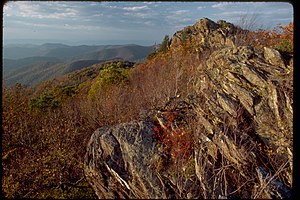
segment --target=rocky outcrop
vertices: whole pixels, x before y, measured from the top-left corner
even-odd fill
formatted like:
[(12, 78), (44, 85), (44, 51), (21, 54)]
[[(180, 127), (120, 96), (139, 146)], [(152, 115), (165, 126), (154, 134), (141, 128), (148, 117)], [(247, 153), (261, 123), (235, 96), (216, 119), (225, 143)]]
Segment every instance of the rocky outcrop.
[[(202, 128), (196, 137), (199, 138), (199, 144), (200, 148), (195, 149), (196, 170), (197, 174), (203, 185), (202, 187), (206, 193), (205, 197), (212, 198), (216, 198), (215, 194), (220, 194), (221, 191), (217, 192), (212, 190), (212, 186), (207, 180), (211, 179), (213, 172), (210, 177), (208, 173), (213, 167), (217, 159), (217, 151), (230, 163), (235, 163), (238, 169), (242, 171), (240, 167), (249, 165), (253, 162), (256, 170), (250, 170), (247, 172), (256, 173), (259, 178), (260, 182), (254, 183), (256, 188), (265, 187), (259, 192), (252, 191), (252, 195), (242, 197), (253, 198), (262, 195), (261, 198), (278, 198), (289, 197), (291, 194), (291, 189), (281, 182), (276, 182), (274, 176), (278, 175), (280, 166), (275, 167), (269, 165), (275, 165), (281, 158), (280, 165), (286, 169), (279, 172), (288, 186), (292, 186), (292, 161), (293, 122), (292, 78), (293, 66), (285, 65), (278, 51), (266, 47), (262, 50), (247, 46), (240, 46), (236, 48), (227, 47), (216, 51), (211, 54), (207, 61), (199, 66), (199, 78), (197, 88), (197, 93), (201, 99), (206, 99), (202, 103), (197, 105), (198, 123)], [(257, 151), (257, 144), (269, 149), (264, 151)], [(207, 170), (203, 169), (203, 165), (206, 165)], [(206, 152), (202, 149), (209, 149)], [(270, 171), (266, 173), (266, 168)], [(269, 154), (267, 151), (274, 152)], [(244, 148), (248, 149), (246, 153)], [(276, 187), (273, 185), (277, 183)]]
[(170, 49), (173, 49), (181, 45), (187, 41), (190, 41), (193, 46), (194, 46), (196, 51), (202, 52), (206, 48), (220, 48), (226, 46), (233, 46), (236, 39), (236, 32), (242, 32), (243, 30), (235, 26), (234, 25), (223, 20), (220, 20), (216, 23), (208, 18), (204, 18), (199, 20), (192, 26), (185, 27), (184, 29), (175, 33), (171, 40), (170, 45)]
[[(285, 66), (280, 56), (279, 52), (273, 49), (265, 48), (263, 52), (248, 46), (241, 46), (237, 48), (226, 48), (213, 52), (206, 62), (206, 68), (199, 66), (204, 72), (199, 80), (199, 94), (210, 98), (206, 105), (202, 105), (203, 107), (212, 108), (216, 106), (233, 117), (236, 117), (238, 113), (236, 113), (238, 106), (243, 106), (253, 119), (257, 126), (256, 133), (264, 139), (267, 144), (271, 143), (275, 145), (278, 140), (285, 138), (286, 142), (290, 141), (290, 137), (292, 132), (292, 103), (291, 95), (287, 94), (288, 89), (292, 90), (292, 66)], [(275, 146), (282, 147), (282, 143)], [(210, 133), (216, 130), (209, 130)], [(270, 137), (271, 133), (275, 135)], [(218, 118), (217, 114), (214, 119)], [(208, 96), (207, 94), (213, 94)], [(275, 61), (276, 65), (273, 64)]]
[[(195, 93), (184, 98), (179, 96), (172, 98), (161, 111), (142, 120), (101, 128), (95, 131), (90, 140), (85, 159), (85, 172), (86, 176), (99, 198), (275, 198), (285, 198), (291, 196), (293, 161), (292, 135), (293, 127), (293, 70), (292, 61), (285, 61), (279, 52), (270, 48), (259, 49), (249, 46), (236, 46), (231, 42), (237, 29), (231, 24), (224, 21), (214, 22), (208, 19), (202, 19), (194, 25), (176, 33), (172, 39), (170, 48), (177, 48), (182, 42), (185, 32), (201, 44), (206, 42), (207, 47), (214, 47), (207, 60), (200, 62), (196, 76)], [(165, 144), (153, 137), (158, 128), (169, 134), (180, 134), (176, 139), (185, 137), (188, 132), (191, 139), (187, 142), (194, 141), (191, 147), (193, 152), (176, 161), (170, 152), (166, 151)], [(179, 148), (183, 147), (177, 144)]]

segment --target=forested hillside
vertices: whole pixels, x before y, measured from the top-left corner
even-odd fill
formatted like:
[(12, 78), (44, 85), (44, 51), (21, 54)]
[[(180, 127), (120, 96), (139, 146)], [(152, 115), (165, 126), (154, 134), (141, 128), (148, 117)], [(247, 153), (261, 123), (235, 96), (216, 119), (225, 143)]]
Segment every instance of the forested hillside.
[[(73, 62), (62, 67), (50, 67), (49, 61), (35, 65), (22, 72), (22, 68), (14, 69), (22, 73), (32, 74), (35, 80), (43, 76), (36, 72), (45, 67), (43, 74), (50, 70), (59, 72), (60, 77), (48, 75), (50, 79), (30, 88), (18, 83), (8, 87), (2, 87), (2, 192), (6, 198), (183, 198), (288, 198), (292, 196), (293, 176), (293, 55), (293, 22), (288, 26), (278, 26), (272, 31), (263, 30), (249, 31), (222, 20), (215, 22), (206, 18), (198, 20), (195, 24), (178, 31), (171, 37), (166, 37), (160, 49), (148, 55), (144, 62), (135, 63), (133, 58), (141, 59), (136, 53), (146, 54), (148, 50), (131, 46), (125, 54), (123, 47), (112, 49), (106, 52), (114, 58), (124, 54), (129, 60), (120, 59), (98, 62), (93, 59), (106, 59), (92, 54), (85, 55), (88, 62)], [(13, 65), (16, 61), (6, 59), (7, 65)]]
[(122, 59), (132, 61), (143, 61), (149, 53), (153, 52), (155, 46), (124, 45), (106, 45), (90, 46), (86, 45), (76, 46), (70, 46), (62, 44), (51, 43), (47, 43), (42, 45), (14, 45), (4, 46), (3, 51), (3, 76), (6, 87), (17, 83), (21, 83), (25, 85), (32, 86), (36, 85), (44, 81), (84, 68), (96, 63), (103, 63), (104, 61), (116, 59)]

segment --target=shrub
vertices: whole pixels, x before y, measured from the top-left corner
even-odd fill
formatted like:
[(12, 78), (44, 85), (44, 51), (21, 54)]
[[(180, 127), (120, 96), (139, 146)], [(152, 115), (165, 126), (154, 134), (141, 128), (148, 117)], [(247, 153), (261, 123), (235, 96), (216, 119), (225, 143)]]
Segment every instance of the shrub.
[(177, 127), (174, 122), (177, 116), (177, 112), (169, 112), (171, 113), (167, 113), (167, 121), (165, 125), (163, 126), (159, 124), (157, 124), (154, 128), (154, 133), (153, 137), (157, 142), (160, 146), (161, 145), (165, 154), (170, 156), (173, 162), (176, 163), (183, 159), (188, 159), (191, 155), (193, 151), (193, 145), (192, 134), (183, 127)]
[(34, 110), (36, 109), (40, 111), (47, 111), (47, 110), (56, 108), (60, 106), (61, 102), (58, 98), (54, 96), (55, 95), (49, 92), (46, 92), (35, 98), (31, 99), (29, 104), (30, 110)]
[(276, 49), (281, 52), (292, 53), (293, 53), (293, 43), (287, 39), (284, 39), (282, 40), (275, 45), (275, 49)]
[(94, 99), (99, 91), (104, 91), (108, 89), (111, 85), (116, 85), (124, 83), (128, 80), (128, 69), (123, 66), (121, 62), (116, 62), (118, 63), (114, 63), (104, 66), (104, 69), (100, 71), (99, 75), (96, 77), (96, 81), (95, 82), (91, 87), (88, 93), (88, 97), (92, 99)]
[(165, 35), (164, 39), (163, 39), (161, 47), (159, 51), (164, 52), (166, 52), (168, 48), (169, 40), (169, 36), (167, 35)]
[(62, 94), (65, 96), (71, 97), (76, 93), (76, 89), (78, 89), (74, 86), (66, 86), (62, 88)]

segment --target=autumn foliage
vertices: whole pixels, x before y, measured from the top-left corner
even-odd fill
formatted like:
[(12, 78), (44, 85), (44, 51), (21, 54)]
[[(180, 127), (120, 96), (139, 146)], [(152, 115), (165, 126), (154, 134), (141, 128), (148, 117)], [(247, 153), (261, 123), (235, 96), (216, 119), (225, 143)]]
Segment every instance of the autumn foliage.
[(269, 30), (259, 29), (255, 31), (252, 31), (245, 33), (246, 35), (244, 42), (246, 44), (251, 44), (259, 47), (268, 46), (276, 49), (282, 52), (283, 53), (293, 53), (293, 47), (294, 41), (293, 43), (294, 33), (294, 23), (290, 21), (289, 25), (285, 26), (277, 25), (273, 30)]

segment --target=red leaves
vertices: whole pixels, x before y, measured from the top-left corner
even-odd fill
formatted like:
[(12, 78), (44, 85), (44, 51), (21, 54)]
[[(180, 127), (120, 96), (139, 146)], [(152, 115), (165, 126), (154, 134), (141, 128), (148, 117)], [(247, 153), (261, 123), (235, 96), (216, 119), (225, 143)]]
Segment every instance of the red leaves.
[(158, 124), (154, 128), (154, 133), (152, 138), (156, 140), (158, 144), (162, 145), (163, 150), (166, 154), (170, 155), (173, 160), (175, 163), (182, 159), (188, 158), (192, 153), (193, 147), (193, 143), (192, 139), (191, 134), (182, 127), (178, 127), (174, 125), (175, 120), (177, 115), (175, 114), (177, 113), (172, 113), (167, 116), (167, 120), (168, 119), (164, 128)]

